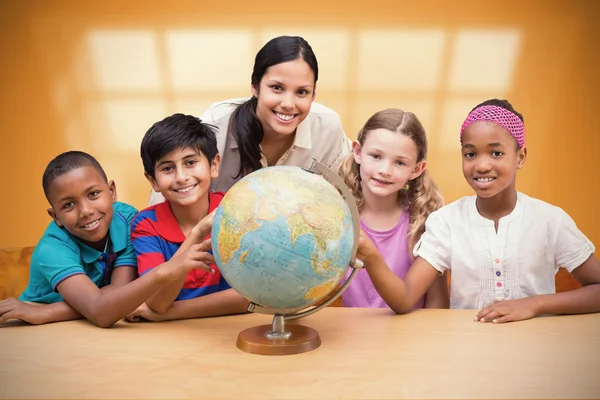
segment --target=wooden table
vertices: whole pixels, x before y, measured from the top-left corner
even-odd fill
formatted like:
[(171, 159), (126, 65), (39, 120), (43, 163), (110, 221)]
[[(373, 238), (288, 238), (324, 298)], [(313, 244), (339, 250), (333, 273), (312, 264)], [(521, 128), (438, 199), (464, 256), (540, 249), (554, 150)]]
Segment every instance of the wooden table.
[(259, 356), (245, 353), (235, 347), (237, 333), (251, 326), (270, 323), (271, 317), (257, 314), (161, 323), (118, 323), (113, 329), (99, 329), (84, 320), (39, 326), (11, 326), (0, 328), (0, 397), (7, 398), (268, 398), (310, 399), (349, 398), (600, 398), (600, 314), (544, 317), (502, 325), (473, 323), (474, 310), (421, 310), (399, 317), (384, 309), (350, 309), (329, 307), (298, 322), (318, 329), (323, 344), (313, 352), (289, 356)]

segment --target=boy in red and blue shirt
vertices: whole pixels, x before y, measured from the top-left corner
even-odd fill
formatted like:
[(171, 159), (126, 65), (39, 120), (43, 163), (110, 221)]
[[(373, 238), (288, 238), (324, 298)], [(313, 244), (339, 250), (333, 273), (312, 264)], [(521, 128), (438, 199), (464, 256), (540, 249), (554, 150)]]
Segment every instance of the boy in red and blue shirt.
[[(158, 266), (185, 255), (185, 251), (192, 246), (203, 246), (209, 238), (199, 236), (212, 224), (212, 217), (224, 194), (209, 192), (211, 179), (218, 176), (220, 157), (218, 153), (214, 127), (203, 123), (196, 117), (180, 114), (176, 114), (152, 125), (142, 140), (141, 153), (146, 177), (155, 191), (162, 194), (165, 201), (142, 210), (135, 217), (131, 226), (131, 237), (137, 260), (138, 270), (140, 277)], [(176, 281), (164, 286), (127, 318), (133, 321), (140, 317), (153, 321), (192, 318), (240, 313), (246, 312), (248, 301), (235, 292), (222, 277), (216, 265), (211, 263), (212, 273), (198, 268), (180, 276)]]
[[(165, 201), (147, 208), (136, 215), (132, 225), (132, 235), (137, 258), (137, 268), (140, 276), (157, 266), (171, 259), (186, 239), (173, 213), (169, 202)], [(220, 274), (215, 264), (209, 264), (215, 272), (211, 273), (199, 269), (195, 269), (189, 272), (185, 279), (183, 286), (175, 300), (186, 300), (221, 291), (230, 287)], [(224, 194), (217, 191), (217, 193), (209, 193), (209, 214), (217, 208)]]

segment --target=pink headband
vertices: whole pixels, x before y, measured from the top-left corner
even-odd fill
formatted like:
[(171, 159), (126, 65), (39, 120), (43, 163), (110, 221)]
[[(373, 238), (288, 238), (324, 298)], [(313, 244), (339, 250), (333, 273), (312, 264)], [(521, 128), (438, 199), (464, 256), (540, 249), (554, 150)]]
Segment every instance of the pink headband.
[(507, 130), (517, 141), (519, 148), (523, 147), (525, 143), (525, 128), (523, 123), (519, 117), (505, 108), (491, 105), (486, 105), (473, 110), (467, 117), (462, 125), (460, 133), (460, 137), (462, 140), (462, 135), (465, 129), (470, 125), (476, 122), (484, 121), (493, 123)]

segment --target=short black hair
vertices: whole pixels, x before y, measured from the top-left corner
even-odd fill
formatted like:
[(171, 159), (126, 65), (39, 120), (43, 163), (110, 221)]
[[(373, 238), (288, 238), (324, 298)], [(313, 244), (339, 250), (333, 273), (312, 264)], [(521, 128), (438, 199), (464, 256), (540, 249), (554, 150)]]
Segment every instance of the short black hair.
[(181, 149), (189, 147), (204, 154), (210, 164), (218, 153), (216, 135), (217, 127), (203, 122), (200, 119), (190, 115), (186, 115), (178, 113), (168, 117), (154, 124), (146, 133), (141, 144), (140, 154), (142, 159), (145, 172), (153, 178), (155, 178), (155, 166), (161, 157), (176, 149)]
[(105, 172), (97, 160), (93, 156), (81, 151), (68, 151), (57, 156), (49, 162), (43, 174), (42, 183), (45, 196), (50, 201), (48, 194), (49, 188), (53, 181), (57, 178), (75, 169), (90, 166), (97, 170), (105, 181), (108, 182), (108, 180)]
[(483, 101), (485, 102), (479, 104), (472, 109), (471, 112), (476, 109), (484, 106), (488, 106), (488, 105), (500, 107), (505, 109), (513, 113), (514, 114), (524, 123), (524, 119), (521, 113), (517, 112), (509, 101), (504, 99), (490, 99), (490, 100)]

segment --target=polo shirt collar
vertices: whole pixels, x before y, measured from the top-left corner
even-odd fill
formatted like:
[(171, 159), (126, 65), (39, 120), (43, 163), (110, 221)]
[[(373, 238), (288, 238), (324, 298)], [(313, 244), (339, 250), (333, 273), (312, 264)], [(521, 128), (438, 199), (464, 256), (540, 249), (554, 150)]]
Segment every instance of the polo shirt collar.
[(103, 253), (85, 244), (78, 239), (75, 239), (77, 242), (81, 250), (81, 254), (83, 262), (86, 264), (90, 264), (97, 261)]
[[(186, 238), (181, 229), (171, 209), (170, 204), (166, 199), (164, 202), (157, 204), (155, 209), (156, 215), (156, 228), (159, 235), (167, 241), (174, 243), (183, 243)], [(215, 193), (209, 193), (209, 208), (208, 213), (211, 213), (220, 203), (219, 198), (223, 194)]]
[(169, 201), (165, 201), (158, 204), (155, 209), (157, 222), (156, 227), (157, 231), (162, 238), (173, 243), (183, 243), (185, 240), (185, 236), (182, 231), (171, 209)]
[[(108, 243), (107, 249), (110, 249), (116, 253), (125, 249), (128, 235), (129, 235), (129, 230), (125, 218), (116, 211), (113, 205), (113, 216), (109, 228), (109, 239), (110, 243)], [(85, 244), (76, 238), (75, 238), (81, 249), (82, 259), (86, 264), (90, 264), (98, 260), (103, 254), (103, 252), (97, 250)]]

